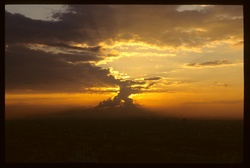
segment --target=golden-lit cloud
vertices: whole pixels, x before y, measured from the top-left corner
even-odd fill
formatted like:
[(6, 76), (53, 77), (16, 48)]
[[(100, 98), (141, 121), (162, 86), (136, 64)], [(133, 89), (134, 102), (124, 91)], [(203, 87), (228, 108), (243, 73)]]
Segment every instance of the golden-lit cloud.
[(235, 43), (232, 45), (236, 47), (243, 46), (244, 42), (245, 41), (239, 41)]
[(118, 92), (119, 91), (119, 87), (92, 87), (88, 88), (83, 88), (83, 92), (87, 93), (85, 92), (97, 93), (101, 93), (106, 92), (104, 93), (109, 92)]

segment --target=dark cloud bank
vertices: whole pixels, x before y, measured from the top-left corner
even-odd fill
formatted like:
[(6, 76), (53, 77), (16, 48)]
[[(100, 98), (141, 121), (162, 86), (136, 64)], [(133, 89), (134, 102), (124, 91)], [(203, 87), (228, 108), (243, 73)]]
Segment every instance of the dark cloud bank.
[[(6, 91), (25, 90), (31, 90), (45, 92), (81, 92), (83, 87), (90, 87), (95, 85), (102, 86), (116, 85), (117, 81), (113, 76), (109, 75), (109, 70), (100, 68), (89, 63), (76, 63), (79, 61), (84, 61), (96, 59), (96, 57), (89, 55), (83, 55), (59, 54), (49, 53), (42, 51), (38, 51), (29, 49), (25, 47), (19, 46), (11, 45), (5, 53), (5, 73), (6, 73), (5, 77)], [(67, 63), (70, 61), (72, 63)]]
[[(89, 15), (83, 16), (83, 14), (74, 14), (71, 12), (60, 15), (60, 21), (56, 22), (48, 21), (34, 20), (27, 18), (22, 15), (5, 12), (5, 65), (6, 76), (5, 81), (6, 87), (6, 91), (31, 90), (45, 92), (82, 92), (82, 87), (105, 86), (115, 86), (118, 82), (110, 73), (108, 69), (103, 69), (90, 63), (92, 61), (97, 61), (103, 59), (100, 53), (101, 46), (95, 45), (92, 47), (78, 47), (70, 45), (70, 43), (92, 43), (96, 38), (87, 31), (91, 30), (95, 31), (93, 22)], [(41, 50), (35, 50), (28, 47), (29, 44), (40, 44), (57, 49), (63, 52), (59, 53), (49, 52)]]

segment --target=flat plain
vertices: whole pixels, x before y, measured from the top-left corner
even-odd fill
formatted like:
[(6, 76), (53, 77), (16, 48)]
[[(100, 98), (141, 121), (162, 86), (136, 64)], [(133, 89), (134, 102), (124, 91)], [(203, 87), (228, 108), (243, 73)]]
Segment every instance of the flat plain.
[(243, 120), (199, 120), (158, 118), (150, 117), (135, 117), (133, 118), (39, 118), (6, 120), (5, 125), (5, 151), (6, 162), (33, 163), (70, 163), (74, 162), (89, 163), (241, 163), (243, 158)]

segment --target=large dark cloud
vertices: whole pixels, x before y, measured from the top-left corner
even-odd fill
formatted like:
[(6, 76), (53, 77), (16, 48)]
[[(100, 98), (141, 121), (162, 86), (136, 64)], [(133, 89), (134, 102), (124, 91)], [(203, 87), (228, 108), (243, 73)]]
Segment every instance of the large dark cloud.
[(45, 21), (39, 20), (33, 20), (19, 14), (12, 14), (8, 12), (5, 11), (5, 42), (8, 43), (47, 43), (71, 41), (77, 41), (81, 42), (79, 38), (85, 38), (79, 36), (80, 34), (75, 30), (77, 29), (74, 25), (70, 24), (68, 24), (62, 21), (58, 22)]
[[(103, 86), (115, 86), (119, 80), (116, 80), (110, 73), (108, 69), (103, 69), (88, 62), (97, 61), (104, 58), (101, 53), (101, 46), (96, 45), (104, 39), (101, 38), (110, 38), (110, 35), (103, 35), (112, 31), (113, 24), (103, 24), (112, 20), (112, 12), (109, 12), (108, 7), (88, 6), (70, 6), (68, 12), (61, 15), (55, 13), (54, 17), (56, 17), (61, 21), (51, 21), (33, 20), (20, 14), (12, 14), (6, 11), (5, 14), (5, 60), (5, 77), (6, 91), (28, 90), (54, 92), (81, 92), (84, 87)], [(36, 44), (40, 44), (44, 45), (43, 50), (31, 48), (29, 47)], [(82, 47), (71, 45), (75, 43), (85, 43), (90, 46)], [(54, 50), (60, 53), (52, 52)], [(102, 20), (97, 20), (99, 18)]]
[(55, 13), (54, 16), (61, 21), (51, 21), (33, 20), (19, 14), (12, 14), (8, 12), (5, 12), (5, 35), (6, 43), (14, 43), (18, 42), (25, 43), (43, 43), (47, 44), (56, 43), (69, 43), (67, 42), (86, 43), (91, 45), (95, 45), (104, 40), (108, 38), (112, 38), (116, 33), (114, 14), (110, 6), (100, 6), (96, 5), (92, 6), (86, 5), (78, 5), (74, 6), (69, 6), (68, 11), (62, 14), (60, 13)]
[(76, 27), (77, 32), (80, 33), (84, 40), (90, 44), (94, 45), (102, 41), (106, 40), (110, 38), (114, 38), (117, 34), (119, 29), (117, 26), (117, 22), (119, 18), (116, 18), (117, 14), (113, 7), (109, 5), (70, 5), (68, 9), (68, 12), (60, 14), (55, 14), (54, 17), (68, 24), (73, 25)]
[[(94, 46), (103, 41), (122, 40), (127, 40), (137, 37), (142, 41), (152, 44), (164, 46), (181, 46), (200, 47), (212, 42), (220, 40), (226, 40), (231, 37), (238, 39), (243, 37), (243, 7), (239, 6), (221, 5), (209, 7), (205, 10), (201, 11), (195, 10), (190, 10), (179, 12), (175, 9), (179, 7), (175, 5), (70, 5), (66, 13), (55, 13), (53, 17), (60, 20), (55, 22), (28, 19), (21, 15), (17, 14), (14, 15), (7, 12), (5, 14), (6, 42), (18, 42), (61, 43), (75, 42), (78, 43), (86, 43)], [(230, 27), (230, 29), (225, 29), (225, 27)]]
[(9, 46), (5, 52), (5, 81), (6, 91), (27, 90), (54, 92), (81, 92), (84, 87), (99, 86), (114, 86), (118, 82), (113, 76), (109, 75), (109, 70), (100, 68), (93, 65), (89, 63), (72, 63), (73, 61), (77, 62), (81, 60), (90, 60), (88, 54), (85, 59), (85, 55), (78, 56), (63, 54), (58, 54), (52, 53), (36, 50), (32, 50), (25, 47), (19, 46)]

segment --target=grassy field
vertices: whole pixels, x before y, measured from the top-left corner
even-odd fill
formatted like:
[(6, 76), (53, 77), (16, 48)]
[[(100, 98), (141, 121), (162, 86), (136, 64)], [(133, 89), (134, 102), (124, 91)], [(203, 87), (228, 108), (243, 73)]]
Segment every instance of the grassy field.
[(58, 119), (28, 119), (6, 120), (5, 124), (6, 154), (6, 162), (32, 162), (37, 163), (78, 162), (111, 163), (115, 162), (122, 163), (209, 163), (241, 163), (243, 156), (243, 121), (238, 121), (226, 120), (222, 121), (208, 120), (189, 120), (158, 118), (152, 118), (117, 119), (86, 119), (82, 118), (76, 119), (68, 119), (64, 118)]

